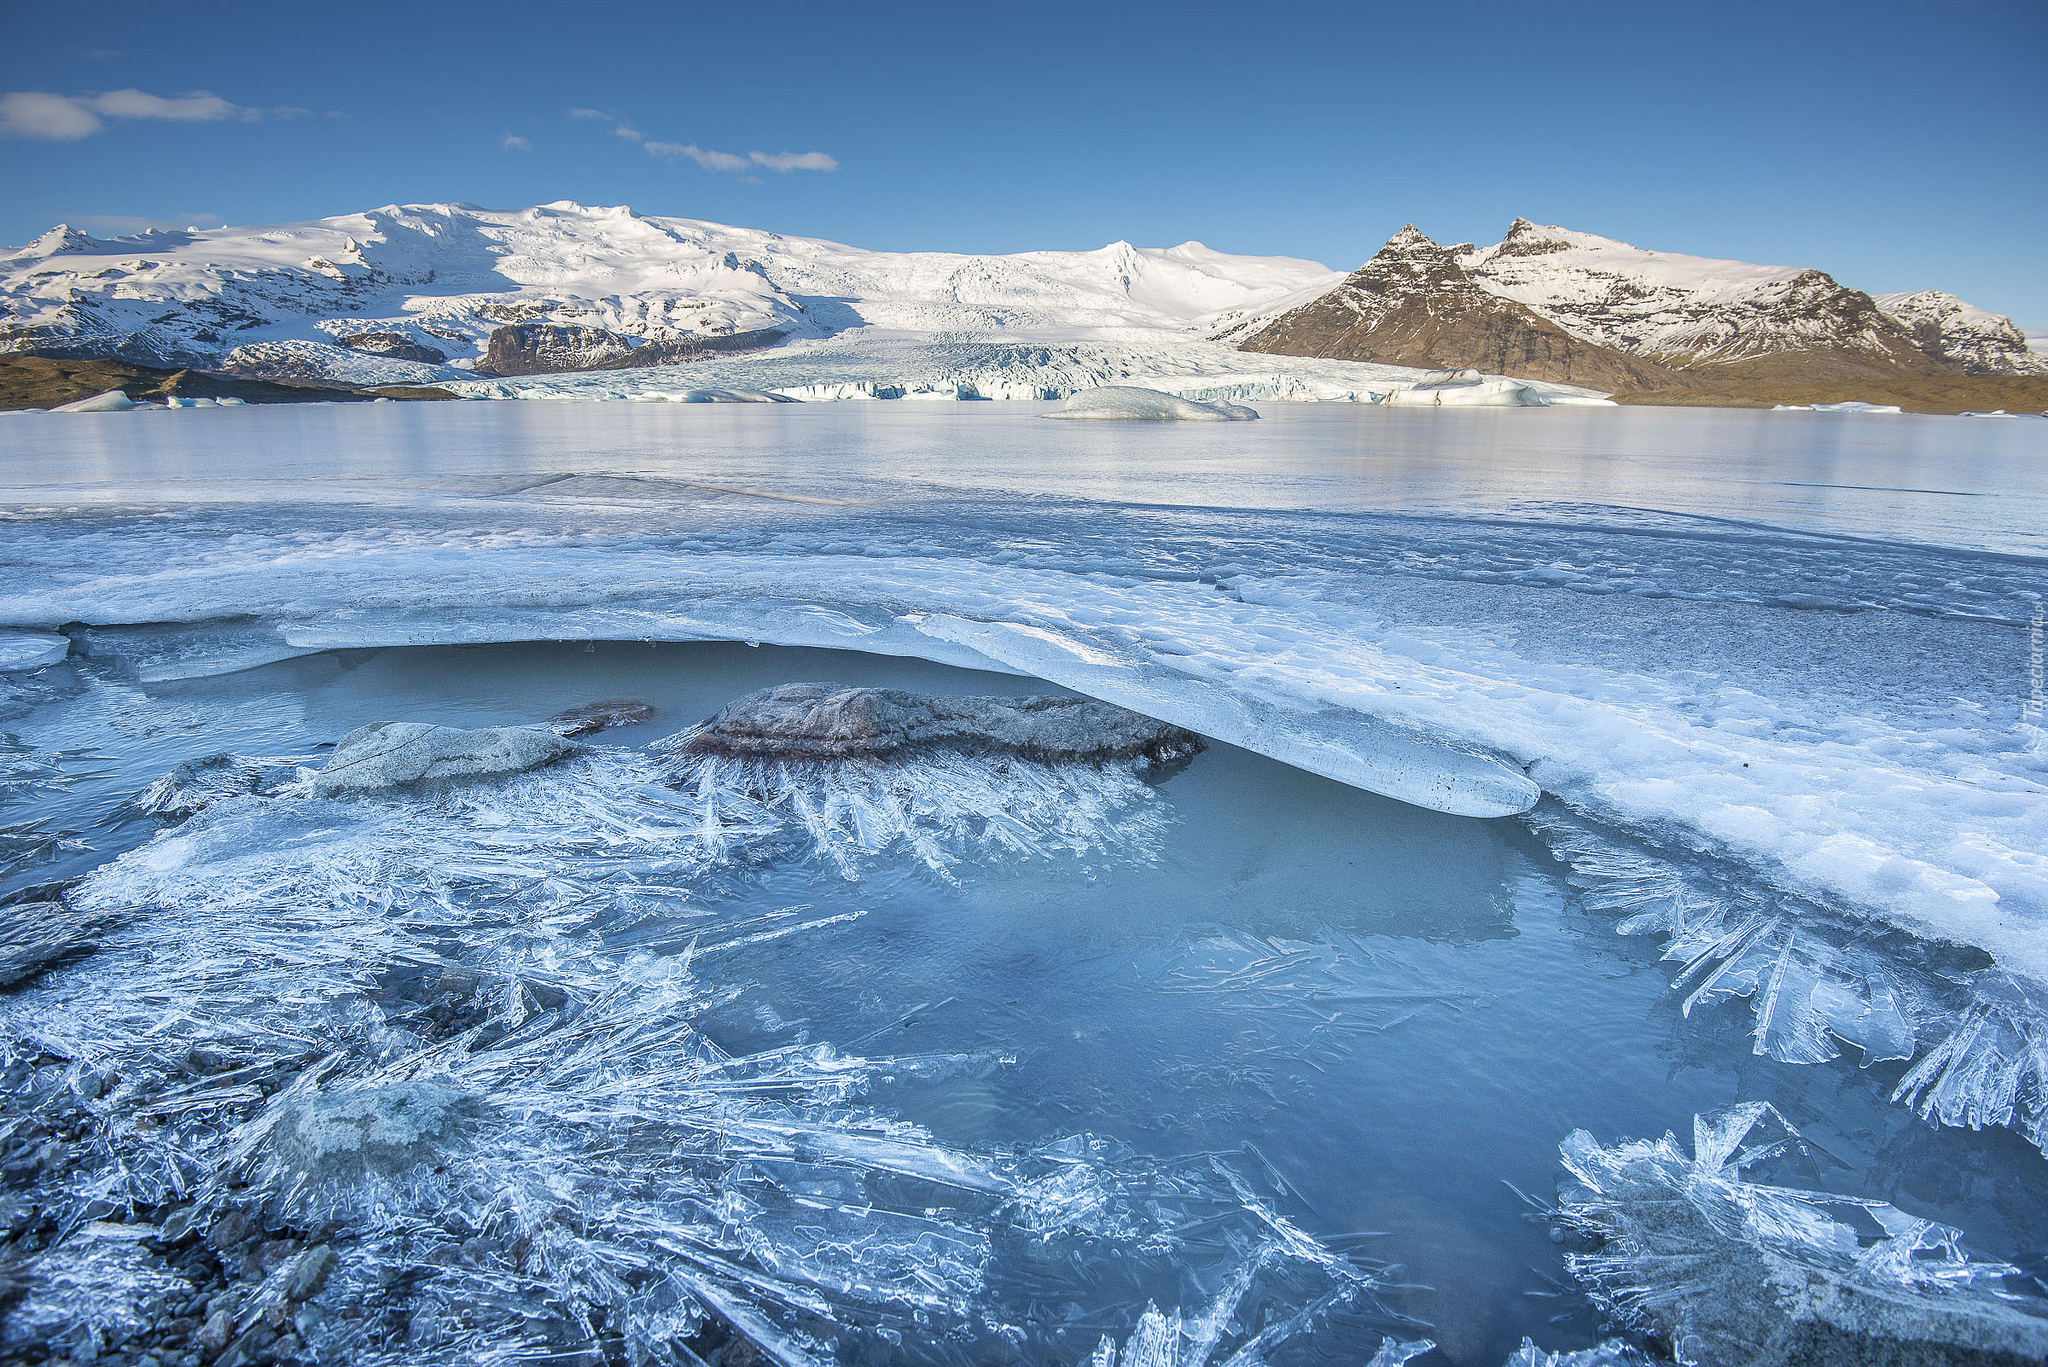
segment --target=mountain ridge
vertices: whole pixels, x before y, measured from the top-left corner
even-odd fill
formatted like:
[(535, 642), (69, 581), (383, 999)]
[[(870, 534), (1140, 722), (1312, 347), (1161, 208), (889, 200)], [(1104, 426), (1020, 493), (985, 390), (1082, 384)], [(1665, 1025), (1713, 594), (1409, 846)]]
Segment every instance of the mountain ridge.
[[(1824, 271), (1649, 251), (1618, 240), (1516, 218), (1498, 245), (1442, 247), (1409, 225), (1332, 292), (1248, 331), (1240, 344), (1246, 350), (1295, 355), (1344, 354), (1359, 360), (1474, 368), (1521, 349), (1547, 325), (1571, 337), (1576, 348), (1549, 342), (1530, 377), (1634, 390), (1684, 387), (1687, 374), (1765, 382), (1848, 382), (1913, 376), (2048, 374), (2048, 360), (2028, 348), (2026, 335), (2011, 321), (1935, 290), (1875, 297), (1842, 285)], [(1398, 312), (1412, 320), (1401, 327), (1385, 322)]]
[[(561, 201), (524, 209), (490, 210), (467, 204), (396, 205), (309, 222), (98, 237), (61, 224), (0, 258), (0, 352), (110, 359), (167, 368), (198, 367), (287, 384), (430, 385), (460, 380), (667, 365), (836, 337), (1160, 345), (1219, 342), (1253, 351), (1434, 367), (1460, 366), (1601, 389), (1666, 387), (1673, 369), (1745, 365), (1795, 344), (1844, 366), (1930, 373), (2048, 373), (2012, 322), (1934, 290), (1884, 296), (1891, 309), (1816, 272), (1645, 252), (1621, 242), (1517, 220), (1499, 245), (1440, 247), (1411, 227), (1396, 235), (1405, 265), (1366, 280), (1299, 258), (1228, 255), (1198, 244), (986, 255), (873, 251), (823, 240)], [(1335, 342), (1336, 331), (1357, 331), (1368, 294), (1386, 345)], [(1349, 287), (1351, 304), (1328, 303), (1322, 327), (1275, 325)]]

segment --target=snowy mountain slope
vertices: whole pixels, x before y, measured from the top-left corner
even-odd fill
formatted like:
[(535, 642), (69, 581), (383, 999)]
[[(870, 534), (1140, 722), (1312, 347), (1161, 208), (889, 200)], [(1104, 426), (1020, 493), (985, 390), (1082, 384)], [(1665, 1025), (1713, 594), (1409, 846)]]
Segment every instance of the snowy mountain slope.
[(1243, 351), (1440, 368), (1470, 368), (1534, 379), (1615, 389), (1653, 387), (1669, 380), (1663, 367), (1573, 335), (1524, 304), (1492, 292), (1466, 272), (1459, 258), (1465, 247), (1443, 248), (1411, 225), (1402, 228), (1373, 258), (1331, 290), (1276, 317), (1242, 340)]
[(1119, 243), (1091, 252), (1034, 252), (1008, 256), (876, 252), (812, 239), (564, 202), (510, 212), (459, 205), (395, 206), (301, 224), (148, 234), (104, 241), (61, 226), (0, 261), (0, 348), (117, 356), (143, 363), (214, 366), (247, 373), (383, 382), (447, 378), (453, 371), (527, 373), (661, 363), (867, 327), (919, 332), (1071, 339), (1136, 331), (1202, 334), (1225, 317), (1339, 278), (1313, 261), (1230, 256), (1195, 243), (1150, 250)]
[(1952, 294), (1933, 290), (1876, 295), (1877, 306), (1908, 329), (1923, 349), (1962, 366), (1968, 374), (2048, 374), (2048, 357), (2030, 347), (2028, 335), (2011, 319), (1968, 304)]
[(1823, 272), (1649, 251), (1612, 239), (1516, 219), (1501, 244), (1465, 252), (1461, 264), (1486, 290), (1524, 304), (1584, 340), (1674, 366), (1724, 365), (1792, 353), (1820, 354), (1884, 370), (1933, 375), (1955, 367), (1922, 349), (1907, 326), (1883, 312), (1869, 295), (1845, 287)]
[(1888, 295), (1881, 300), (1842, 285), (1822, 271), (1643, 250), (1621, 241), (1517, 218), (1500, 244), (1443, 248), (1410, 226), (1338, 286), (1221, 319), (1215, 336), (1251, 351), (1448, 367), (1468, 366), (1555, 381), (1633, 389), (1688, 386), (1674, 371), (1707, 369), (1752, 380), (1840, 381), (1880, 377), (2042, 374), (2040, 358), (2014, 323), (1938, 291)]

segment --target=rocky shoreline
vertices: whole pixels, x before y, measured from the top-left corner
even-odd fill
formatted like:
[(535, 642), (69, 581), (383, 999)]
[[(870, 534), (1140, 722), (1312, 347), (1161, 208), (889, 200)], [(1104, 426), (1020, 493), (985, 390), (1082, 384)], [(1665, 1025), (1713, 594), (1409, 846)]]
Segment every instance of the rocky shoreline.
[(281, 383), (187, 368), (179, 369), (145, 366), (117, 360), (28, 354), (0, 354), (0, 410), (48, 409), (118, 389), (137, 402), (161, 402), (167, 399), (236, 399), (252, 404), (328, 402), (363, 402), (381, 398), (404, 400), (452, 400), (459, 396), (440, 388), (399, 386), (362, 389), (317, 384)]

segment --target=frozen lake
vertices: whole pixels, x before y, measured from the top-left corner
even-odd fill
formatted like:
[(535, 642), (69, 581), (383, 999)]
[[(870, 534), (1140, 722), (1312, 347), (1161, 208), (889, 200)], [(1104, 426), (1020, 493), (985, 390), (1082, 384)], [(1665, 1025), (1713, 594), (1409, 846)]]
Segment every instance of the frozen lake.
[[(1143, 1334), (1147, 1307), (1190, 1317), (1183, 1341), (1278, 1362), (1365, 1361), (1385, 1338), (1434, 1338), (1448, 1363), (1501, 1363), (1525, 1334), (1548, 1350), (1593, 1345), (1603, 1319), (1573, 1288), (1548, 1218), (1566, 1133), (1651, 1138), (1734, 1102), (1769, 1101), (1818, 1147), (1803, 1180), (1959, 1228), (1976, 1254), (2025, 1262), (2047, 1224), (2048, 768), (2028, 704), (2030, 635), (2048, 584), (2048, 422), (1576, 408), (1445, 413), (1269, 403), (1265, 422), (1101, 427), (1040, 422), (1028, 404), (681, 405), (468, 403), (0, 419), (1, 625), (71, 635), (71, 661), (0, 684), (9, 839), (2, 893), (83, 875), (82, 902), (154, 909), (3, 1003), (11, 1056), (111, 1074), (95, 1103), (116, 1130), (146, 1107), (194, 1153), (239, 1162), (281, 1218), (374, 1226), (360, 1257), (428, 1268), (403, 1341), (362, 1328), (392, 1291), (344, 1259), (309, 1342), (358, 1358), (490, 1354), (511, 1340), (450, 1308), (570, 1284), (620, 1334), (660, 1337), (664, 1269), (794, 1361), (1070, 1362)], [(923, 814), (1000, 802), (1009, 824), (896, 829), (761, 812), (711, 830), (646, 747), (752, 689), (807, 678), (954, 694), (1075, 690), (1191, 727), (1216, 743), (1172, 775), (936, 771), (918, 778)], [(653, 702), (655, 721), (600, 734), (596, 754), (471, 794), (347, 803), (242, 795), (169, 825), (126, 804), (171, 767), (216, 751), (300, 761), (370, 720), (512, 725), (611, 696)], [(451, 1142), (435, 1184), (301, 1191), (270, 1167), (250, 1116), (291, 1089), (371, 1090), (447, 1078), (490, 1108)], [(178, 1069), (200, 1047), (274, 1079), (255, 1100)], [(135, 1183), (177, 1168), (162, 1146), (126, 1153)]]

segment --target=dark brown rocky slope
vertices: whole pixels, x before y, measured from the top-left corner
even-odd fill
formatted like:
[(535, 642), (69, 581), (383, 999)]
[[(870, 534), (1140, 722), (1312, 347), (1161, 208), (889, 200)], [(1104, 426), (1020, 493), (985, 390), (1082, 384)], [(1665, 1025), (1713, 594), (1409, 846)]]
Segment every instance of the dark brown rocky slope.
[(1578, 339), (1524, 305), (1489, 292), (1472, 280), (1457, 260), (1459, 249), (1441, 247), (1411, 225), (1403, 228), (1368, 262), (1329, 293), (1278, 318), (1240, 344), (1244, 351), (1374, 362), (1435, 369), (1474, 368), (1485, 372), (1608, 390), (1661, 388), (1676, 382), (1670, 368)]
[(361, 401), (379, 397), (438, 399), (454, 399), (456, 395), (441, 389), (401, 387), (364, 390), (305, 384), (281, 384), (195, 370), (143, 366), (118, 360), (65, 358), (19, 354), (0, 354), (0, 410), (48, 408), (119, 389), (134, 400), (160, 402), (168, 397), (199, 398), (238, 398), (250, 403)]

